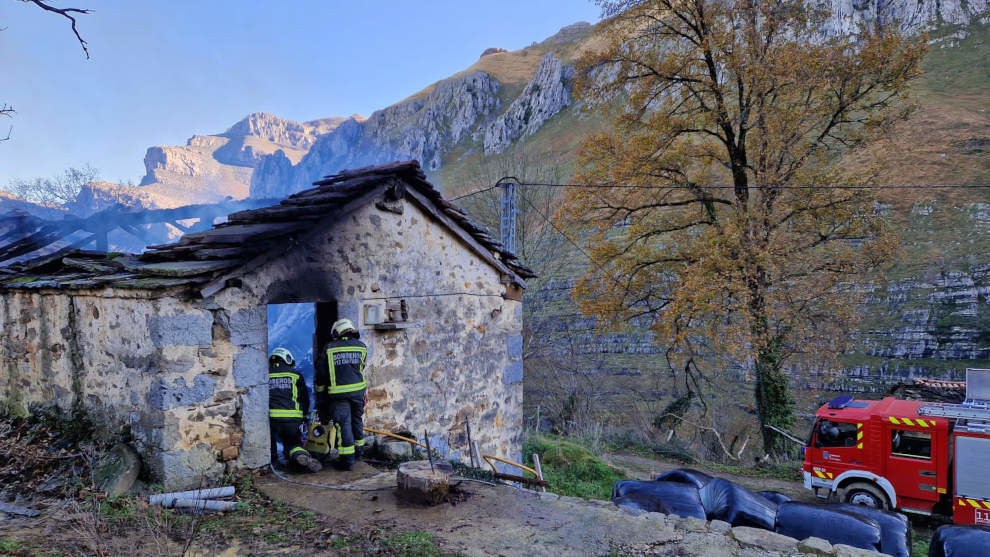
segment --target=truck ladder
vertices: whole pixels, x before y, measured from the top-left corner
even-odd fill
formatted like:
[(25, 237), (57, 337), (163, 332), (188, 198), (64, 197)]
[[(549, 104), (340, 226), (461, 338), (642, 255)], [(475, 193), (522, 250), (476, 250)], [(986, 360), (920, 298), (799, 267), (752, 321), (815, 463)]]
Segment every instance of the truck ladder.
[(990, 404), (982, 401), (978, 403), (959, 404), (945, 403), (934, 403), (926, 404), (918, 409), (918, 415), (937, 417), (970, 419), (979, 420), (990, 420)]

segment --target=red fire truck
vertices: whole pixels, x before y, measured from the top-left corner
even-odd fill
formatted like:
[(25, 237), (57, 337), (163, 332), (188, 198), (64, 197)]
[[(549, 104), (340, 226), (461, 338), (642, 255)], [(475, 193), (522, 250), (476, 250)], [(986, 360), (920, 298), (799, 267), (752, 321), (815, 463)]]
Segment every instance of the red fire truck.
[(820, 408), (806, 446), (803, 467), (804, 486), (819, 497), (884, 509), (897, 509), (908, 512), (949, 516), (958, 524), (990, 525), (990, 370), (967, 369), (966, 400), (960, 404), (936, 403), (885, 398), (881, 400), (855, 400), (850, 396), (837, 397)]

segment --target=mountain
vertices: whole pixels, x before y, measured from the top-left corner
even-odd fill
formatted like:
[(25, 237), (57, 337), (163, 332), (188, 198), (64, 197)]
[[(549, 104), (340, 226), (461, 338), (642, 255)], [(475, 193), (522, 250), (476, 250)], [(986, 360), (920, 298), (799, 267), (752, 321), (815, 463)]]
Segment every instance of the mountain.
[[(116, 203), (149, 207), (166, 207), (244, 197), (273, 198), (286, 196), (339, 169), (415, 157), (450, 196), (488, 186), (504, 174), (518, 172), (521, 153), (563, 182), (573, 173), (576, 150), (583, 136), (602, 127), (602, 116), (586, 111), (572, 95), (573, 64), (582, 50), (595, 47), (594, 26), (579, 22), (515, 52), (494, 47), (486, 50), (472, 66), (370, 116), (322, 119), (299, 123), (260, 113), (250, 115), (218, 135), (195, 135), (183, 146), (150, 147), (145, 158), (147, 173), (139, 186), (90, 183), (76, 202), (83, 213)], [(824, 391), (835, 389), (879, 395), (895, 382), (915, 376), (956, 378), (965, 367), (990, 367), (990, 228), (990, 198), (986, 190), (919, 189), (884, 192), (882, 201), (902, 235), (903, 253), (883, 283), (868, 285), (869, 300), (860, 329), (849, 333), (859, 343), (834, 366), (792, 368), (804, 408), (815, 406)], [(823, 37), (856, 31), (861, 25), (895, 25), (907, 32), (930, 31), (931, 50), (915, 92), (919, 108), (912, 118), (898, 125), (891, 139), (872, 150), (885, 164), (879, 182), (898, 185), (990, 184), (990, 0), (819, 0), (833, 15), (821, 31)], [(618, 409), (611, 417), (615, 423), (636, 424), (657, 415), (670, 401), (684, 395), (648, 331), (633, 324), (618, 333), (599, 333), (593, 319), (580, 316), (569, 291), (585, 266), (582, 254), (563, 241), (552, 265), (530, 262), (542, 269), (541, 278), (531, 281), (526, 296), (526, 325), (529, 332), (525, 403), (529, 413), (579, 422), (580, 407)], [(716, 370), (718, 388), (734, 394), (735, 408), (725, 412), (725, 422), (750, 424), (752, 398), (744, 371)], [(305, 353), (305, 340), (289, 339), (288, 332), (312, 327), (311, 307), (285, 307), (272, 311), (273, 340), (288, 343)], [(497, 197), (472, 206), (473, 216), (498, 229)], [(850, 165), (867, 163), (852, 157)]]

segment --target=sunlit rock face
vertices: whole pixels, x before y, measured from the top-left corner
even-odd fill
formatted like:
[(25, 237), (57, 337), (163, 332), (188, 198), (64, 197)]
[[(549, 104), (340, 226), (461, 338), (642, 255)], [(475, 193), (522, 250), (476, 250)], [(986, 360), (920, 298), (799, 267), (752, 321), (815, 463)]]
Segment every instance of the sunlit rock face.
[(435, 85), (426, 95), (412, 98), (375, 112), (367, 119), (353, 117), (342, 123), (331, 132), (320, 137), (309, 151), (298, 163), (284, 154), (276, 153), (261, 159), (251, 179), (251, 195), (255, 197), (281, 197), (308, 187), (330, 169), (354, 168), (398, 160), (417, 159), (428, 170), (437, 170), (442, 166), (443, 156), (495, 113), (500, 105), (497, 95), (501, 84), (487, 73), (478, 71), (443, 81)]
[(831, 36), (856, 32), (863, 25), (897, 26), (901, 31), (911, 33), (939, 24), (964, 25), (983, 15), (990, 9), (990, 0), (818, 0), (816, 4), (827, 9), (832, 15), (822, 30), (824, 34)]
[(570, 86), (574, 71), (572, 67), (566, 66), (552, 53), (547, 53), (542, 59), (536, 73), (520, 94), (503, 114), (484, 129), (484, 147), (486, 153), (499, 153), (504, 151), (520, 138), (531, 135), (540, 129), (544, 123), (572, 102)]

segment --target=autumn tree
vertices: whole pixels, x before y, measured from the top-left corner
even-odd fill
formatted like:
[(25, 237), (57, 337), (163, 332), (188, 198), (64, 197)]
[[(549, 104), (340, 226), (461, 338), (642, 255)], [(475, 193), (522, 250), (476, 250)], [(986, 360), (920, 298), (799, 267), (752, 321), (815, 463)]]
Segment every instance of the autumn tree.
[(825, 13), (802, 0), (623, 0), (602, 2), (606, 18), (599, 31), (605, 48), (583, 56), (578, 93), (593, 109), (606, 110), (619, 105), (612, 128), (583, 142), (578, 182), (607, 186), (578, 188), (569, 195), (566, 216), (579, 226), (595, 225), (589, 248), (594, 261), (575, 289), (583, 310), (607, 325), (619, 326), (633, 319), (648, 322), (657, 343), (666, 348), (672, 365), (694, 374), (704, 362), (711, 366), (735, 365), (754, 378), (755, 402), (766, 452), (783, 452), (783, 439), (764, 425), (786, 428), (792, 424), (794, 403), (785, 364), (799, 354), (815, 358), (839, 352), (855, 320), (856, 284), (889, 260), (898, 243), (874, 201), (873, 173), (850, 173), (841, 163), (843, 156), (886, 134), (891, 125), (909, 114), (908, 87), (925, 53), (924, 39), (906, 39), (890, 29), (863, 29), (850, 36), (824, 37), (818, 30)]

